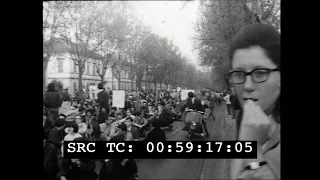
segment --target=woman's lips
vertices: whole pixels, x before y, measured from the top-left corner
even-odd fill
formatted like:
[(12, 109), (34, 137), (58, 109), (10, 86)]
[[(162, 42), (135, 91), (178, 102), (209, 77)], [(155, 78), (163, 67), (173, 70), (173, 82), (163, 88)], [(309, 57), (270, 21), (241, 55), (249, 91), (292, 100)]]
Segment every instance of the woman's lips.
[(257, 101), (259, 100), (255, 98), (243, 98), (244, 101), (251, 100), (256, 102)]

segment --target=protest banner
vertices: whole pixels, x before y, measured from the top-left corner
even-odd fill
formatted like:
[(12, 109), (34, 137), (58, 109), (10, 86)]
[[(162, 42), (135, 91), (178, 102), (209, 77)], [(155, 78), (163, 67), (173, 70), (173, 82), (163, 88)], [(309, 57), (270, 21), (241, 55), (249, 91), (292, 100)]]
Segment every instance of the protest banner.
[(125, 104), (125, 91), (119, 90), (115, 90), (113, 91), (112, 106), (119, 108), (124, 108)]

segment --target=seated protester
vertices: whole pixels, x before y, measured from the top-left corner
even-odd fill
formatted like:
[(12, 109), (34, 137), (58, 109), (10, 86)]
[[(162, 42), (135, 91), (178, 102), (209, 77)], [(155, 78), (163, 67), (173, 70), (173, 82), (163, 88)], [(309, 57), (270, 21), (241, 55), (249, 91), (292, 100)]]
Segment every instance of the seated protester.
[(54, 127), (54, 126), (53, 122), (49, 120), (47, 111), (46, 111), (44, 112), (43, 113), (43, 127), (46, 132), (49, 132), (50, 129)]
[(163, 127), (167, 127), (171, 129), (172, 129), (172, 125), (174, 121), (173, 116), (173, 114), (168, 105), (163, 107), (162, 108), (162, 109), (158, 117), (156, 118), (159, 122), (162, 128)]
[(127, 117), (130, 117), (134, 119), (135, 117), (133, 114), (132, 110), (130, 109), (129, 109), (126, 111)]
[[(137, 167), (136, 163), (134, 159), (106, 159), (102, 161), (102, 165), (99, 173), (99, 177), (98, 180), (133, 180), (138, 179), (137, 176)], [(110, 139), (110, 141), (130, 141), (132, 140), (132, 136), (124, 135), (126, 129), (126, 125), (124, 124), (120, 124), (119, 127), (119, 134)]]
[(113, 118), (117, 117), (115, 115), (116, 110), (117, 112), (117, 108), (116, 107), (112, 107), (111, 110), (110, 114), (108, 115), (111, 117), (115, 117)]
[(98, 104), (96, 106), (95, 104), (94, 111), (95, 109), (94, 114), (97, 118), (100, 112), (100, 108)]
[(98, 116), (98, 120), (99, 124), (106, 122), (105, 121), (105, 119), (109, 118), (108, 117), (108, 116), (107, 112), (105, 108), (102, 108)]
[(126, 119), (125, 123), (127, 127), (127, 131), (131, 133), (133, 137), (132, 136), (133, 140), (138, 141), (140, 136), (139, 135), (139, 131), (137, 127), (133, 126), (132, 127), (133, 119), (132, 117), (126, 117), (128, 118), (124, 118)]
[(157, 119), (153, 119), (152, 121), (151, 119), (152, 130), (148, 134), (144, 141), (166, 141), (166, 137), (165, 133), (161, 128), (161, 124)]
[(129, 132), (127, 132), (127, 128), (126, 124), (122, 123), (120, 124), (113, 129), (115, 130), (112, 130), (110, 135), (108, 139), (110, 140), (108, 141), (124, 141), (129, 137), (133, 135)]
[(65, 113), (66, 117), (67, 117), (66, 120), (67, 121), (73, 121), (75, 120), (75, 116), (78, 115), (82, 115), (84, 113), (85, 109), (83, 106), (78, 107), (80, 108), (75, 107), (73, 107), (77, 109), (73, 109)]
[(110, 135), (112, 127), (111, 125), (113, 121), (112, 122), (112, 118), (108, 117), (110, 118), (105, 119), (105, 122), (100, 124), (99, 123), (100, 130), (103, 134), (104, 137), (108, 138)]
[(83, 117), (79, 115), (78, 114), (75, 118), (75, 121), (78, 126), (78, 133), (82, 135), (84, 135), (86, 133), (87, 129), (87, 125), (84, 121), (84, 117)]
[[(90, 159), (62, 159), (61, 165), (60, 167), (60, 171), (57, 175), (57, 177), (61, 180), (97, 180), (98, 176), (96, 172), (95, 171), (95, 161)], [(74, 141), (84, 141), (87, 139), (79, 137), (81, 138), (75, 138)]]
[(43, 139), (44, 157), (43, 165), (44, 167), (44, 180), (55, 180), (56, 175), (59, 171), (58, 156), (58, 152), (55, 146), (52, 144), (47, 140), (48, 136), (48, 132), (44, 130)]
[(94, 124), (92, 127), (92, 131), (89, 135), (88, 133), (88, 140), (91, 141), (106, 141), (107, 139), (107, 137), (103, 134), (105, 133), (101, 132), (99, 124)]
[(94, 109), (90, 108), (92, 109), (87, 109), (85, 112), (86, 116), (85, 114), (85, 120), (86, 124), (90, 124), (88, 123), (92, 120), (90, 119), (94, 117)]
[(59, 152), (62, 145), (62, 141), (63, 141), (66, 134), (63, 129), (65, 125), (65, 120), (61, 118), (58, 118), (55, 122), (55, 127), (51, 128), (48, 135), (48, 141), (54, 145), (57, 149)]
[(74, 122), (70, 122), (72, 123), (67, 123), (66, 126), (66, 131), (67, 133), (65, 137), (64, 136), (64, 141), (72, 141), (76, 138), (82, 137), (82, 136), (79, 132), (78, 134), (78, 129), (79, 129), (77, 124)]
[(135, 114), (135, 118), (133, 123), (131, 124), (134, 126), (138, 127), (140, 133), (138, 133), (142, 136), (145, 136), (146, 131), (148, 128), (148, 121), (145, 117), (144, 119), (144, 113), (141, 111), (137, 111)]

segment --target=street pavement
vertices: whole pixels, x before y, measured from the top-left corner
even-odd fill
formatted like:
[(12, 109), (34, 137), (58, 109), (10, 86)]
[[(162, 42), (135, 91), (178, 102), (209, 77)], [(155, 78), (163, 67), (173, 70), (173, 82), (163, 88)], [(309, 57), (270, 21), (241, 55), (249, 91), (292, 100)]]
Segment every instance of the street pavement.
[[(139, 179), (146, 179), (150, 180), (154, 179), (228, 179), (229, 175), (228, 176), (229, 170), (226, 170), (226, 160), (214, 159), (143, 159), (137, 161), (138, 169)], [(207, 120), (207, 124), (210, 135), (210, 137), (203, 140), (225, 140), (225, 133), (223, 129), (225, 125), (225, 105), (220, 106), (222, 107), (217, 107), (214, 112), (216, 116), (216, 120), (214, 121), (211, 119)], [(184, 122), (175, 121), (172, 132), (166, 132), (169, 141), (182, 141), (180, 140), (188, 141), (187, 132), (182, 130), (184, 126)]]

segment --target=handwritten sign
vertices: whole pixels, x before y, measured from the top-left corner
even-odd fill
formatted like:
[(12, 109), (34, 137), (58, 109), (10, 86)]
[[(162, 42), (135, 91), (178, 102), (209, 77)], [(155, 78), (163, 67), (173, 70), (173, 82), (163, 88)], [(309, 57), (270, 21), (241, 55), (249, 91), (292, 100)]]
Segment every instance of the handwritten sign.
[(193, 92), (194, 94), (194, 90), (181, 90), (181, 99), (182, 101), (187, 99), (188, 98), (188, 94), (189, 92)]
[(113, 92), (112, 105), (118, 108), (124, 108), (125, 104), (125, 91), (118, 90), (114, 90)]

